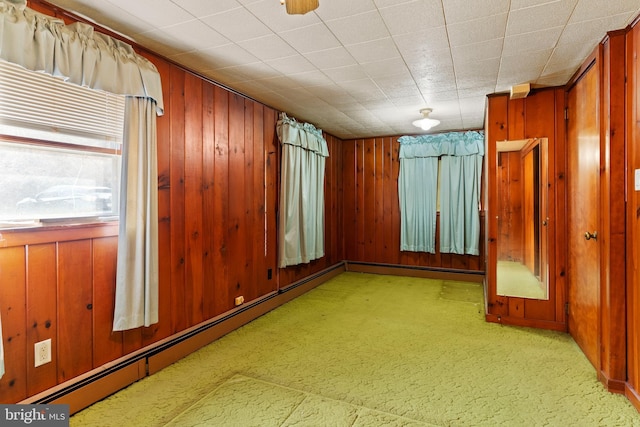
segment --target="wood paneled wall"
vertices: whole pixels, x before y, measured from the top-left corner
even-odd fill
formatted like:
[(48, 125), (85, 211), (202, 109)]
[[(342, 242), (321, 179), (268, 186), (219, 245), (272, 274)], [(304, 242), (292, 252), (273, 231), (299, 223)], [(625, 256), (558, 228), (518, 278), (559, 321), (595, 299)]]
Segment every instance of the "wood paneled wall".
[(526, 99), (510, 100), (508, 94), (491, 96), (488, 99), (487, 121), (485, 131), (489, 142), (485, 160), (487, 187), (486, 191), (488, 208), (487, 219), (487, 236), (488, 260), (496, 260), (499, 235), (499, 229), (494, 219), (498, 210), (497, 179), (500, 179), (497, 163), (496, 144), (500, 141), (547, 137), (548, 141), (549, 204), (548, 211), (552, 213), (548, 232), (551, 237), (548, 256), (550, 276), (549, 281), (549, 300), (535, 300), (497, 295), (495, 282), (496, 272), (496, 262), (487, 262), (487, 300), (488, 308), (487, 319), (491, 321), (563, 330), (566, 328), (564, 309), (565, 299), (565, 260), (564, 241), (565, 177), (564, 143), (565, 139), (564, 112), (564, 88), (551, 88), (532, 92)]
[(627, 352), (626, 356), (627, 368), (627, 395), (639, 410), (640, 408), (640, 242), (640, 193), (635, 190), (635, 171), (640, 168), (640, 65), (637, 60), (640, 55), (640, 26), (637, 22), (626, 35), (626, 56), (627, 72), (626, 103), (627, 153), (626, 192), (627, 196), (626, 217), (626, 230), (627, 234), (625, 244), (627, 264), (626, 269), (626, 302)]
[(625, 114), (626, 104), (626, 31), (609, 32), (602, 44), (602, 69), (600, 101), (600, 205), (602, 238), (600, 256), (600, 344), (602, 348), (599, 372), (600, 380), (611, 390), (621, 393), (624, 389), (627, 376), (626, 355), (626, 292), (625, 288), (626, 276), (626, 255), (625, 246), (627, 237), (625, 207), (626, 194), (625, 175), (627, 159), (625, 153), (628, 145)]
[[(160, 321), (156, 324), (124, 333), (111, 333), (117, 236), (96, 240), (79, 235), (74, 241), (53, 240), (35, 247), (30, 244), (3, 249), (3, 272), (8, 269), (16, 273), (0, 277), (0, 287), (5, 293), (10, 289), (16, 294), (2, 296), (8, 374), (0, 382), (0, 399), (4, 402), (17, 401), (45, 388), (70, 379), (117, 358), (232, 309), (235, 297), (242, 296), (248, 302), (277, 290), (275, 240), (278, 145), (275, 135), (276, 111), (219, 87), (157, 58), (153, 58), (161, 72), (166, 103), (165, 115), (158, 118)], [(44, 325), (47, 320), (51, 323), (49, 334), (57, 351), (52, 364), (33, 369), (33, 342), (42, 339), (42, 334), (31, 334), (34, 339), (27, 341), (24, 332), (33, 324)], [(55, 315), (30, 319), (15, 311), (17, 307), (25, 307), (29, 313), (43, 310), (25, 298), (27, 294), (51, 296), (46, 299), (47, 311)], [(27, 369), (45, 379), (35, 384)], [(41, 373), (53, 369), (55, 378)]]
[[(15, 402), (38, 393), (123, 355), (125, 351), (125, 332), (112, 333), (115, 272), (117, 244), (117, 225), (87, 226), (70, 230), (60, 229), (5, 233), (0, 243), (0, 310), (2, 321), (6, 372), (0, 383), (0, 403)], [(34, 368), (34, 343), (51, 338), (53, 362)]]
[[(344, 235), (345, 258), (350, 261), (475, 271), (484, 271), (484, 246), (480, 244), (480, 256), (435, 253), (434, 254), (400, 251), (400, 218), (398, 192), (399, 160), (399, 149), (398, 136), (350, 140), (343, 141)], [(480, 242), (484, 242), (484, 227), (481, 231)], [(438, 232), (436, 232), (436, 248), (439, 248)]]
[(522, 169), (522, 154), (518, 151), (506, 151), (498, 153), (496, 170), (497, 176), (495, 181), (498, 186), (497, 197), (498, 216), (497, 231), (498, 238), (497, 253), (497, 259), (521, 262), (523, 261), (523, 239), (524, 235), (523, 214)]
[[(143, 49), (137, 48), (160, 70), (166, 113), (157, 119), (158, 149), (160, 304), (159, 322), (149, 327), (123, 332), (112, 333), (117, 237), (117, 225), (5, 232), (0, 244), (0, 313), (2, 317), (7, 372), (0, 382), (0, 403), (19, 401), (233, 309), (235, 297), (243, 296), (246, 304), (343, 260), (342, 219), (342, 153), (340, 140), (327, 134), (330, 154), (326, 164), (325, 195), (325, 257), (306, 265), (279, 270), (277, 266), (276, 232), (280, 150), (276, 134), (277, 111), (206, 80)], [(33, 343), (52, 338), (53, 363), (33, 368)], [(31, 7), (73, 22), (66, 12), (50, 8), (44, 3), (31, 1)]]
[[(625, 365), (625, 339), (638, 345), (637, 332), (625, 333), (627, 327), (632, 327), (634, 303), (627, 303), (627, 320), (625, 321), (625, 241), (629, 252), (635, 251), (632, 237), (627, 234), (634, 226), (633, 221), (625, 223), (625, 191), (630, 191), (624, 175), (626, 170), (632, 171), (636, 166), (625, 165), (625, 150), (635, 154), (628, 157), (632, 163), (637, 156), (635, 145), (625, 137), (625, 54), (635, 62), (637, 48), (625, 43), (625, 31), (609, 33), (602, 44), (582, 67), (567, 87), (535, 92), (523, 100), (509, 100), (507, 95), (489, 97), (487, 132), (490, 141), (489, 160), (493, 144), (497, 141), (545, 136), (549, 137), (549, 162), (550, 191), (549, 210), (552, 214), (549, 233), (552, 238), (549, 257), (551, 272), (550, 301), (537, 301), (496, 296), (492, 278), (496, 276), (493, 262), (488, 262), (489, 293), (488, 320), (558, 329), (567, 327), (565, 304), (569, 303), (574, 312), (582, 310), (579, 301), (569, 301), (566, 293), (568, 256), (572, 256), (568, 248), (569, 225), (566, 219), (567, 202), (582, 207), (575, 195), (567, 193), (567, 162), (566, 127), (564, 123), (565, 93), (585, 70), (595, 63), (596, 83), (581, 92), (569, 107), (569, 116), (579, 114), (578, 119), (598, 123), (599, 167), (592, 171), (598, 175), (600, 186), (592, 190), (599, 194), (599, 206), (585, 206), (584, 209), (596, 209), (600, 214), (597, 243), (601, 255), (598, 262), (599, 286), (595, 291), (595, 313), (574, 313), (573, 319), (580, 319), (579, 314), (594, 317), (591, 326), (573, 323), (571, 329), (582, 327), (595, 328), (597, 362), (595, 367), (599, 377), (609, 390), (620, 392), (625, 388), (625, 370), (634, 371)], [(627, 298), (635, 292), (638, 279), (628, 280), (635, 270), (631, 266), (627, 270), (626, 291)], [(489, 214), (491, 218), (492, 200), (496, 196), (491, 180), (496, 168), (489, 164)], [(495, 240), (494, 227), (488, 226), (489, 259), (493, 259)], [(575, 106), (590, 103), (596, 117), (585, 117)], [(626, 105), (634, 108), (637, 98), (632, 79), (627, 97), (632, 99)], [(636, 217), (636, 208), (627, 208), (627, 214)], [(626, 119), (630, 129), (638, 124), (632, 119)], [(572, 259), (578, 269), (583, 261)], [(628, 200), (634, 200), (635, 194), (631, 192)], [(631, 182), (632, 175), (627, 175), (627, 182)], [(627, 35), (627, 40), (637, 36)], [(579, 232), (575, 238), (582, 238)]]
[(165, 115), (158, 119), (158, 151), (161, 289), (165, 319), (144, 335), (143, 341), (153, 341), (189, 327), (233, 308), (235, 297), (243, 296), (247, 302), (277, 289), (276, 270), (276, 210), (279, 151), (275, 130), (277, 112), (260, 104), (208, 82), (178, 67), (164, 63), (160, 58), (149, 58), (159, 65), (165, 93)]

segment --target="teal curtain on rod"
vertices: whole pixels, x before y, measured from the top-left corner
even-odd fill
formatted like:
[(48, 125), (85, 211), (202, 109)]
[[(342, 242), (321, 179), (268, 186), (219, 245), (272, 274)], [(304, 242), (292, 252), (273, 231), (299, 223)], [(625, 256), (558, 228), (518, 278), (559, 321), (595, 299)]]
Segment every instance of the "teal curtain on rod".
[(479, 204), (482, 167), (484, 152), (484, 133), (480, 131), (468, 131), (416, 136), (404, 136), (399, 138), (400, 150), (399, 198), (401, 217), (401, 251), (411, 251), (436, 253), (435, 243), (438, 181), (438, 159), (441, 158), (440, 209), (440, 253), (450, 253), (478, 255), (480, 231)]
[(309, 262), (324, 256), (324, 184), (325, 162), (329, 154), (327, 144), (321, 130), (308, 123), (300, 123), (281, 112), (277, 125), (277, 134), (282, 146), (282, 152), (279, 221), (279, 264), (280, 268)]

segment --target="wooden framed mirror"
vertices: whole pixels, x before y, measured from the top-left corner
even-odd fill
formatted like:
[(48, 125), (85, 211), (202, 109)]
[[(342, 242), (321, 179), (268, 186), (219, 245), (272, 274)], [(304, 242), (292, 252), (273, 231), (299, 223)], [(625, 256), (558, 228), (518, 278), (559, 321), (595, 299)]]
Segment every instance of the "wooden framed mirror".
[(524, 140), (508, 141), (497, 141), (496, 145), (497, 177), (496, 181), (498, 200), (495, 220), (497, 224), (496, 293), (500, 296), (516, 297), (543, 300), (549, 300), (548, 229), (549, 218), (548, 209), (548, 167), (547, 152), (548, 142), (546, 138), (533, 138)]

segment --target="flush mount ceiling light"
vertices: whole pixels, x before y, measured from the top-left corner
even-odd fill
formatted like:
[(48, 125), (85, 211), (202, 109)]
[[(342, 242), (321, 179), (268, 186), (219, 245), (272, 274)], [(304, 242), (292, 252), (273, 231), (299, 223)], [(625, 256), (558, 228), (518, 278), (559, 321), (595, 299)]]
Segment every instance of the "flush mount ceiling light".
[(319, 6), (319, 0), (280, 0), (281, 5), (286, 5), (286, 10), (288, 14), (305, 14), (318, 8)]
[(433, 111), (431, 108), (426, 108), (419, 111), (423, 116), (423, 118), (412, 122), (413, 125), (420, 128), (425, 131), (430, 129), (440, 124), (439, 120), (428, 118), (429, 114)]

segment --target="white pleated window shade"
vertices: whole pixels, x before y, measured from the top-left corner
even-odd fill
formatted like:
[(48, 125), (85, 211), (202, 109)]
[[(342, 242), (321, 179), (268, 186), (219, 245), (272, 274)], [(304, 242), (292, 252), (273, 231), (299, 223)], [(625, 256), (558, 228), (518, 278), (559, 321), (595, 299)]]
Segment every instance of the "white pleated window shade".
[(124, 119), (125, 97), (78, 86), (43, 73), (34, 72), (0, 60), (0, 227), (12, 227), (19, 222), (41, 222), (84, 217), (117, 218), (119, 210), (120, 177)]
[(101, 91), (94, 90), (65, 82), (59, 78), (41, 73), (28, 71), (17, 65), (0, 61), (0, 134), (25, 137), (47, 141), (114, 149), (119, 149), (122, 142), (122, 135), (124, 112), (124, 97)]

